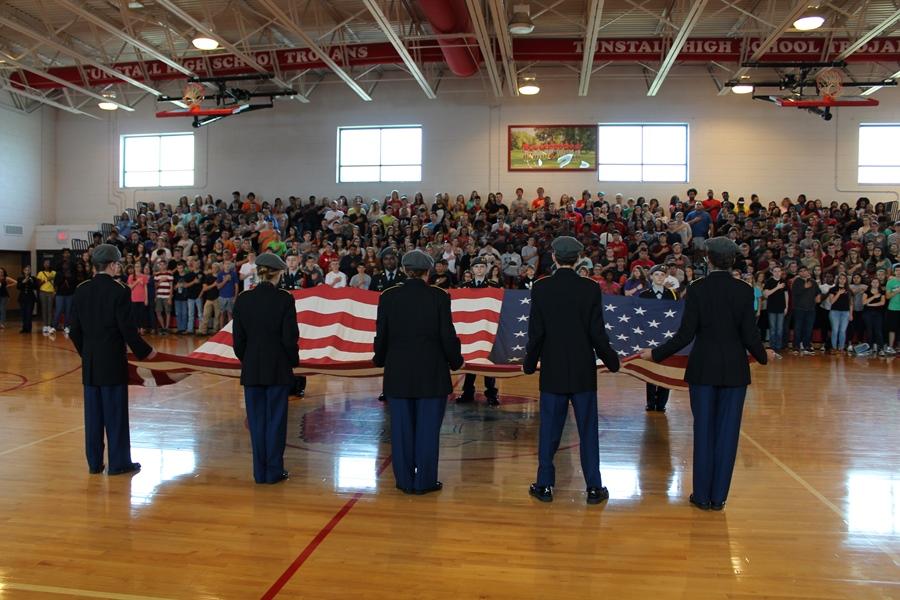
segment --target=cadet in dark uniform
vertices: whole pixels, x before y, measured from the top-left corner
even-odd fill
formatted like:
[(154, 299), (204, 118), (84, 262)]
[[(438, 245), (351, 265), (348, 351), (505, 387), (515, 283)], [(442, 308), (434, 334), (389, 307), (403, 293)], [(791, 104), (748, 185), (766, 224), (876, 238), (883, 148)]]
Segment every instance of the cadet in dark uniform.
[(598, 285), (591, 279), (580, 277), (573, 268), (584, 246), (574, 238), (563, 235), (552, 242), (553, 258), (556, 270), (553, 275), (537, 281), (532, 288), (528, 340), (523, 368), (525, 374), (535, 373), (540, 360), (540, 405), (539, 464), (536, 482), (531, 485), (528, 493), (542, 501), (550, 503), (555, 483), (554, 455), (559, 446), (568, 411), (568, 403), (572, 402), (580, 440), (580, 459), (587, 490), (587, 504), (597, 504), (609, 498), (608, 490), (603, 486), (599, 466), (599, 450), (596, 358), (600, 357), (611, 373), (619, 370), (619, 358), (608, 342), (603, 315), (602, 294)]
[(235, 304), (233, 326), (234, 351), (241, 363), (241, 383), (244, 387), (244, 394), (252, 447), (254, 480), (259, 484), (266, 483), (274, 484), (287, 479), (289, 475), (284, 468), (283, 457), (286, 441), (288, 396), (294, 384), (293, 368), (299, 364), (298, 345), (298, 330), (294, 300), (290, 293), (277, 288), (286, 265), (276, 254), (263, 253), (256, 260), (259, 283), (254, 289), (240, 293)]
[(461, 346), (452, 322), (449, 295), (445, 291), (427, 284), (426, 279), (433, 265), (433, 259), (421, 250), (414, 250), (404, 255), (402, 263), (409, 277), (403, 284), (387, 289), (379, 300), (373, 362), (376, 366), (384, 368), (384, 388), (391, 414), (392, 463), (397, 487), (406, 493), (423, 494), (441, 489), (442, 485), (437, 476), (439, 449), (439, 435), (448, 396), (453, 390), (449, 371), (462, 368)]
[[(675, 292), (669, 288), (664, 287), (664, 283), (667, 276), (667, 268), (663, 265), (655, 265), (650, 271), (651, 287), (645, 290), (639, 294), (639, 298), (677, 301), (677, 296)], [(669, 398), (670, 389), (648, 383), (646, 385), (646, 405), (645, 410), (650, 411), (665, 412), (665, 408)]]
[[(485, 288), (499, 288), (500, 286), (487, 278), (487, 264), (484, 258), (478, 257), (472, 261), (470, 266), (474, 278), (469, 282), (464, 283), (459, 287), (476, 289)], [(463, 392), (456, 400), (457, 403), (469, 403), (474, 402), (476, 375), (472, 374), (466, 374), (464, 379)], [(485, 376), (484, 381), (485, 389), (484, 393), (489, 406), (495, 407), (500, 405), (495, 378)]]
[(756, 323), (753, 289), (741, 280), (733, 278), (731, 271), (738, 248), (734, 242), (723, 236), (706, 241), (707, 259), (711, 271), (707, 277), (697, 280), (688, 287), (680, 329), (668, 342), (652, 350), (644, 349), (641, 354), (642, 358), (660, 362), (694, 341), (684, 378), (689, 384), (691, 408), (694, 418), (693, 469), (693, 492), (690, 496), (690, 502), (702, 509), (722, 510), (727, 499), (736, 456), (744, 398), (750, 381), (747, 351), (761, 364), (766, 364), (775, 353), (764, 349)]
[(103, 472), (104, 432), (108, 443), (109, 476), (140, 471), (141, 465), (131, 460), (128, 408), (128, 366), (126, 352), (126, 344), (139, 359), (152, 358), (157, 354), (140, 336), (130, 317), (131, 305), (131, 291), (116, 278), (120, 272), (121, 254), (117, 247), (109, 244), (101, 244), (94, 248), (90, 258), (98, 274), (77, 287), (74, 297), (74, 307), (70, 336), (82, 360), (82, 377), (84, 388), (85, 432), (86, 455), (90, 473), (97, 474)]
[[(303, 289), (303, 272), (300, 267), (300, 258), (295, 254), (289, 254), (286, 258), (286, 262), (287, 268), (281, 280), (279, 287), (285, 290), (290, 291)], [(294, 387), (293, 391), (294, 395), (300, 398), (304, 398), (307, 381), (306, 376), (297, 375), (294, 379)]]
[(388, 247), (381, 251), (380, 256), (382, 263), (383, 271), (373, 277), (369, 287), (370, 291), (382, 292), (399, 283), (406, 279), (406, 275), (398, 269), (398, 263), (397, 254), (393, 247)]
[[(380, 252), (379, 257), (382, 262), (383, 272), (373, 276), (369, 288), (370, 291), (382, 292), (406, 280), (406, 276), (398, 267), (397, 255), (395, 249), (391, 247), (387, 247)], [(385, 402), (385, 394), (383, 391), (378, 398), (379, 402)]]

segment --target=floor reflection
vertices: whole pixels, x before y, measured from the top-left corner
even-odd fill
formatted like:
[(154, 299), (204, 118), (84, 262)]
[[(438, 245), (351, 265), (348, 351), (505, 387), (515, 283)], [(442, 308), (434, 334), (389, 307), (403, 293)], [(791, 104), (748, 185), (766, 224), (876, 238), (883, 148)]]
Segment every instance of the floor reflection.
[(141, 471), (131, 479), (131, 506), (144, 506), (151, 502), (160, 484), (186, 474), (192, 473), (196, 467), (196, 458), (194, 450), (186, 449), (132, 448), (132, 460), (141, 463)]
[(340, 491), (355, 490), (375, 490), (377, 483), (377, 473), (376, 456), (340, 456), (335, 467), (335, 489)]
[(900, 475), (881, 471), (859, 470), (850, 470), (847, 477), (848, 503), (848, 527), (850, 532), (859, 533), (894, 534), (900, 533)]

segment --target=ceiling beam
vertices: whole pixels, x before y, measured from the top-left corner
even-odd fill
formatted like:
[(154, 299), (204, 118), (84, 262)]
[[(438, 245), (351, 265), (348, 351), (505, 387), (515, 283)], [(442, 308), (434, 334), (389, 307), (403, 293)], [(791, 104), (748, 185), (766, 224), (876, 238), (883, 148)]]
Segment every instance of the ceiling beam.
[(655, 96), (658, 92), (671, 69), (674, 65), (676, 60), (692, 31), (699, 21), (708, 0), (694, 0), (682, 25), (674, 39), (670, 48), (649, 88), (647, 96)]
[[(786, 31), (792, 27), (794, 22), (807, 10), (809, 4), (808, 0), (799, 0), (794, 5), (788, 14), (783, 20), (766, 38), (757, 49), (745, 62), (758, 62), (769, 50)], [(745, 67), (741, 67), (732, 75), (731, 80), (737, 80), (748, 72), (749, 68)], [(731, 88), (726, 86), (721, 89), (718, 95), (724, 95), (730, 93)]]
[[(339, 65), (330, 57), (328, 52), (321, 49), (313, 38), (304, 31), (272, 0), (258, 0), (270, 13), (281, 26), (291, 33), (302, 39), (308, 48), (316, 52), (320, 59), (364, 101), (372, 101), (371, 96)], [(157, 0), (168, 2), (171, 0)]]
[(83, 19), (103, 30), (115, 37), (174, 69), (188, 76), (194, 76), (195, 73), (151, 46), (124, 32), (120, 27), (106, 21), (92, 12), (85, 9), (80, 4), (70, 0), (55, 0), (60, 4)]
[(504, 0), (490, 0), (489, 4), (495, 33), (497, 38), (505, 74), (507, 87), (511, 95), (515, 96), (519, 95), (518, 89), (517, 72), (512, 45), (512, 40), (509, 32), (507, 15)]
[(474, 31), (474, 35), (478, 43), (493, 92), (496, 97), (503, 97), (503, 85), (498, 70), (491, 44), (491, 39), (487, 28), (485, 19), (481, 4), (481, 0), (466, 0), (468, 10)]
[(894, 25), (900, 18), (900, 10), (896, 10), (894, 13), (871, 30), (864, 34), (840, 53), (832, 59), (835, 61), (842, 61), (864, 47), (869, 42)]
[(4, 16), (0, 15), (0, 24), (20, 33), (73, 58), (86, 65), (93, 66), (108, 75), (156, 96), (164, 95), (161, 92), (114, 69), (100, 63), (54, 40)]
[(591, 0), (588, 12), (587, 23), (583, 45), (583, 56), (580, 74), (578, 96), (587, 96), (591, 77), (593, 70), (593, 65), (601, 23), (604, 4), (604, 0)]
[[(156, 3), (162, 6), (169, 12), (189, 25), (198, 32), (217, 41), (219, 45), (235, 56), (239, 58), (252, 69), (263, 74), (270, 74), (270, 70), (262, 65), (251, 56), (212, 31), (209, 27), (193, 17), (175, 4), (170, 0), (156, 0)], [(294, 90), (291, 85), (279, 77), (273, 76), (271, 81), (286, 89)], [(309, 101), (305, 96), (297, 92), (295, 98), (304, 103)]]
[(422, 71), (407, 49), (404, 44), (395, 31), (376, 0), (363, 0), (363, 2), (386, 37), (398, 54), (409, 72), (422, 89), (428, 99), (436, 99), (436, 94), (427, 80)]
[[(868, 96), (878, 91), (885, 86), (875, 86), (867, 89), (860, 94), (862, 96)], [(900, 81), (900, 71), (898, 71), (893, 74), (885, 79), (885, 81), (891, 80)]]
[(80, 110), (76, 108), (51, 100), (40, 95), (29, 92), (0, 81), (0, 89), (53, 107), (64, 111), (89, 117), (100, 121), (100, 117)]
[(12, 56), (0, 51), (0, 56), (2, 56), (7, 63), (23, 70), (30, 72), (43, 78), (54, 82), (67, 88), (98, 100), (102, 102), (108, 102), (122, 109), (130, 112), (134, 111), (134, 108), (88, 89), (60, 78), (50, 73), (15, 60)]

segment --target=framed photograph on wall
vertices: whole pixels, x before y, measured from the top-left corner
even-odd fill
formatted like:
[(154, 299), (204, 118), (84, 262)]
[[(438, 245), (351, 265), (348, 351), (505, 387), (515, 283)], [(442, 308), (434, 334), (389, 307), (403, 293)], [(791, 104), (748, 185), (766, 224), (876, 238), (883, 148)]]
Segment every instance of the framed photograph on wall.
[(508, 171), (595, 171), (597, 167), (597, 142), (598, 130), (597, 125), (509, 125), (508, 130)]

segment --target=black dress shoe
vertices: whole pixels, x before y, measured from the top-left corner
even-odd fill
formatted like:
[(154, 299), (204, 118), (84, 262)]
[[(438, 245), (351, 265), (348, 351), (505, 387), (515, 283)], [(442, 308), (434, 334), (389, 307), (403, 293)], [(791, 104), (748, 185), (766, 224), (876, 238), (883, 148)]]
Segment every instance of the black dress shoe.
[(429, 493), (438, 491), (442, 490), (443, 485), (442, 482), (438, 481), (431, 487), (419, 490), (414, 490), (415, 495), (424, 495)]
[(649, 404), (645, 406), (645, 411), (647, 412), (651, 412), (655, 410), (655, 406)]
[(552, 502), (553, 498), (552, 486), (541, 486), (536, 483), (532, 483), (529, 488), (529, 495), (537, 499), (542, 502)]
[(100, 474), (104, 471), (105, 467), (105, 465), (101, 464), (98, 469), (89, 468), (89, 473), (92, 474)]
[(586, 500), (587, 504), (598, 504), (609, 499), (609, 493), (606, 487), (592, 487), (587, 489), (587, 495)]
[(378, 401), (382, 403), (385, 403), (386, 401), (385, 395), (383, 393), (378, 396)]
[(288, 479), (289, 477), (289, 472), (287, 471), (282, 471), (280, 475), (279, 475), (273, 480), (266, 482), (269, 484), (276, 484)]
[(716, 503), (714, 502), (710, 503), (710, 509), (715, 511), (719, 511), (723, 510), (725, 506), (725, 502), (724, 501), (720, 503)]
[(486, 396), (487, 405), (491, 407), (496, 407), (500, 406), (500, 402), (497, 396)]
[(401, 487), (398, 483), (394, 486), (399, 490), (405, 494), (410, 495), (415, 493), (415, 490), (412, 488), (405, 488)]
[(655, 408), (656, 412), (666, 413), (666, 408), (663, 406), (658, 406)]
[(474, 396), (470, 396), (466, 394), (458, 396), (454, 401), (458, 404), (465, 404), (474, 402)]
[(141, 467), (140, 463), (134, 462), (122, 469), (113, 471), (114, 470), (110, 470), (106, 473), (111, 476), (126, 474), (135, 473), (140, 471)]
[(692, 493), (689, 498), (690, 503), (694, 505), (698, 508), (702, 510), (710, 510), (710, 502), (697, 502)]

